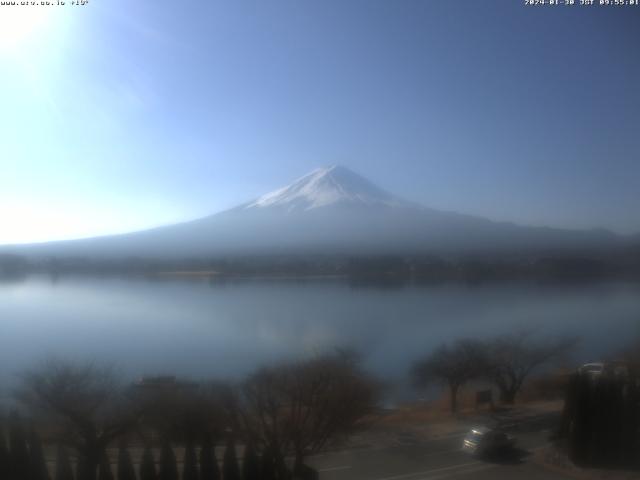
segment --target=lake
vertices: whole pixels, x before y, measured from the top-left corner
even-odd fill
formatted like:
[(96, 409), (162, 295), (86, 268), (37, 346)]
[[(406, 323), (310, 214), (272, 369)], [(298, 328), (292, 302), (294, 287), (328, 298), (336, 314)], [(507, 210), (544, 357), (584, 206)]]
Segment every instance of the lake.
[(522, 328), (534, 328), (539, 336), (578, 334), (583, 338), (574, 356), (575, 363), (597, 360), (640, 336), (640, 284), (610, 283), (571, 285), (498, 284), (478, 286), (456, 284), (392, 288), (354, 287), (343, 281), (314, 280), (298, 281), (250, 280), (223, 282), (73, 276), (57, 278), (35, 275), (20, 281), (0, 283), (0, 380), (5, 385), (19, 372), (50, 355), (116, 363), (128, 377), (167, 373), (194, 378), (240, 378), (262, 364), (309, 355), (335, 347), (354, 346), (364, 353), (366, 367), (396, 386), (398, 392), (407, 395), (407, 372), (412, 362), (441, 343), (461, 337), (485, 337)]

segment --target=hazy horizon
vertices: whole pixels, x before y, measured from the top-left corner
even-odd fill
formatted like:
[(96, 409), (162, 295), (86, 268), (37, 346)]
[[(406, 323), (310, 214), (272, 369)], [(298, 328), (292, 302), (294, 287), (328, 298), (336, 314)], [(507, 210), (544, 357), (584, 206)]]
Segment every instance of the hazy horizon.
[[(334, 164), (320, 167), (314, 169), (310, 172), (293, 180), (288, 185), (282, 185), (262, 195), (240, 202), (229, 209), (225, 209), (193, 218), (187, 218), (173, 222), (169, 222), (157, 225), (153, 225), (134, 230), (130, 230), (119, 232), (112, 232), (105, 234), (92, 235), (70, 238), (43, 240), (32, 242), (6, 243), (0, 243), (0, 246), (6, 246), (26, 244), (43, 244), (51, 242), (70, 240), (80, 240), (121, 235), (125, 235), (131, 233), (143, 232), (147, 230), (184, 223), (216, 215), (237, 207), (241, 207), (278, 192), (283, 189), (289, 187), (295, 183), (306, 178), (319, 171), (331, 169), (336, 167), (346, 169), (347, 172), (354, 173), (359, 176), (359, 172), (354, 172), (341, 165)], [(529, 227), (551, 227), (548, 225), (530, 225), (522, 223), (507, 221), (515, 225)], [(572, 230), (581, 231), (602, 229), (601, 227), (585, 228), (574, 227), (566, 230)], [(399, 200), (406, 200), (410, 204), (415, 203), (416, 206), (430, 207), (398, 196)], [(494, 219), (480, 215), (473, 215), (474, 217), (486, 219), (499, 222), (499, 220)], [(383, 186), (377, 185), (373, 185), (395, 196), (395, 192), (388, 192)], [(466, 212), (454, 212), (450, 210), (443, 209), (442, 212), (460, 213), (466, 216)], [(629, 235), (634, 235), (640, 232), (630, 232)], [(621, 234), (621, 232), (611, 232)]]

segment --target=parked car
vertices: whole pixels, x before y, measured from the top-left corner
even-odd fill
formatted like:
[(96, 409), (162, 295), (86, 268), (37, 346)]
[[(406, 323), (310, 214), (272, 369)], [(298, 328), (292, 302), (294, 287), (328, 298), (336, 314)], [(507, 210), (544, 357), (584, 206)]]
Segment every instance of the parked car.
[(470, 430), (470, 432), (464, 437), (462, 450), (479, 457), (493, 455), (511, 450), (515, 445), (515, 438), (510, 436), (503, 432), (487, 427), (477, 427)]
[(578, 368), (578, 373), (582, 375), (597, 376), (601, 375), (604, 370), (604, 363), (599, 362), (595, 363), (589, 363), (585, 364)]
[(625, 361), (610, 361), (606, 362), (587, 363), (578, 368), (578, 373), (581, 375), (585, 375), (593, 379), (597, 379), (605, 376), (610, 378), (629, 379), (629, 368)]

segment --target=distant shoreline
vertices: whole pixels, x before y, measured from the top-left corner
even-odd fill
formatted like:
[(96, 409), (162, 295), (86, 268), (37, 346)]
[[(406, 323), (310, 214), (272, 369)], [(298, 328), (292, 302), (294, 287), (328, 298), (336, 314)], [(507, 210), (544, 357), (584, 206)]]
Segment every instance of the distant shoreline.
[(350, 277), (345, 274), (293, 274), (289, 273), (271, 274), (231, 274), (213, 270), (207, 271), (164, 271), (147, 274), (144, 276), (152, 277), (187, 278), (216, 278), (221, 280), (228, 279), (274, 280), (289, 280), (312, 279), (347, 279)]
[(211, 270), (206, 270), (202, 271), (194, 270), (189, 271), (185, 270), (181, 270), (177, 271), (162, 271), (156, 272), (152, 275), (160, 276), (183, 277), (209, 277), (221, 275), (219, 271)]
[(362, 255), (358, 256), (298, 255), (227, 257), (204, 259), (195, 258), (178, 260), (133, 258), (111, 259), (95, 259), (79, 257), (66, 257), (35, 260), (13, 255), (0, 256), (0, 278), (14, 278), (32, 273), (43, 273), (55, 276), (71, 274), (122, 275), (152, 278), (197, 279), (220, 281), (239, 279), (284, 280), (325, 279), (347, 280), (356, 284), (383, 284), (387, 285), (456, 283), (493, 283), (519, 281), (577, 282), (609, 280), (640, 281), (640, 258), (632, 251), (627, 255), (601, 257), (594, 255), (549, 255), (510, 257), (473, 256), (453, 258), (425, 255)]

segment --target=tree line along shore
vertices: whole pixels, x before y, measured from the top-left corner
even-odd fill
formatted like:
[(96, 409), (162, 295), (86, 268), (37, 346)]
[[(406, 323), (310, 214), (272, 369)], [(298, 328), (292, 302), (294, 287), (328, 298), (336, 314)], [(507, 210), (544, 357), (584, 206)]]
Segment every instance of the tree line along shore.
[(539, 252), (535, 254), (516, 253), (487, 255), (473, 254), (453, 256), (429, 255), (256, 255), (203, 258), (159, 259), (134, 257), (101, 259), (80, 256), (33, 258), (11, 254), (0, 254), (0, 278), (16, 279), (31, 273), (44, 273), (52, 275), (77, 274), (97, 274), (138, 275), (157, 278), (166, 277), (205, 278), (220, 281), (236, 278), (345, 278), (357, 284), (389, 284), (455, 282), (477, 283), (521, 280), (578, 282), (611, 279), (640, 281), (640, 252), (628, 251), (605, 255), (588, 252)]

